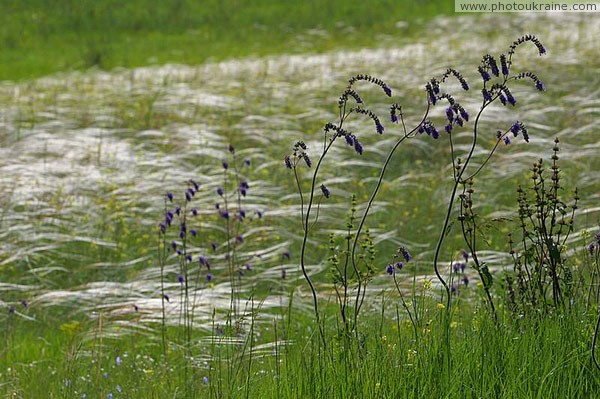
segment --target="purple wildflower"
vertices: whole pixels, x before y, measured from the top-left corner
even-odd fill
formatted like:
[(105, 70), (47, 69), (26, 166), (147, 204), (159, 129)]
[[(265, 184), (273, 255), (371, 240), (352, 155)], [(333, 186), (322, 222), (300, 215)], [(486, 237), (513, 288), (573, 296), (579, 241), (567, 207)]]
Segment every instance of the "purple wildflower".
[(292, 163), (292, 162), (289, 155), (286, 155), (284, 159), (284, 161), (286, 168), (291, 169), (293, 168)]
[(227, 160), (225, 159), (222, 160), (222, 165), (225, 170), (227, 170), (229, 165)]
[(505, 136), (504, 139), (505, 145), (510, 145), (511, 143), (511, 141), (509, 137), (507, 136)]
[(394, 273), (394, 265), (392, 264), (388, 264), (386, 267), (386, 273), (390, 275), (393, 275)]
[(320, 187), (322, 192), (326, 199), (330, 197), (330, 192), (328, 188), (323, 184)]
[(173, 194), (171, 192), (167, 192), (166, 195), (166, 196), (171, 203), (173, 200)]
[(206, 274), (206, 282), (209, 283), (211, 282), (213, 277), (212, 272), (211, 274), (210, 272)]

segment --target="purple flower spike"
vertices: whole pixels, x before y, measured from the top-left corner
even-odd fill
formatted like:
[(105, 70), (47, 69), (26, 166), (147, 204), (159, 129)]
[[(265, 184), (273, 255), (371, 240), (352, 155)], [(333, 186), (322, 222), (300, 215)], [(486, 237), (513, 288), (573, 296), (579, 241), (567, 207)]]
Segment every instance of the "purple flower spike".
[(320, 187), (322, 192), (326, 199), (330, 197), (330, 192), (328, 188), (324, 185), (322, 184)]
[(391, 88), (389, 88), (386, 84), (385, 86), (384, 84), (383, 89), (385, 93), (388, 97), (391, 97), (392, 93)]

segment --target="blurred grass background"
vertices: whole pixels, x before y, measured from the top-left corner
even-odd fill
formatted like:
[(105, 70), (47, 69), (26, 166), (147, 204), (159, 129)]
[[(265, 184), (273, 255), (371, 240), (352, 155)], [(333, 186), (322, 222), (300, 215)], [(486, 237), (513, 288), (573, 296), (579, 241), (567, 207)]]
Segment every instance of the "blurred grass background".
[(341, 0), (316, 0), (302, 1), (256, 0), (252, 1), (232, 0), (172, 0), (168, 1), (132, 0), (126, 2), (114, 0), (99, 1), (87, 0), (3, 0), (0, 15), (0, 80), (17, 80), (33, 78), (61, 71), (83, 70), (92, 67), (106, 69), (168, 63), (198, 64), (208, 60), (219, 60), (236, 57), (286, 53), (321, 52), (337, 48), (359, 48), (373, 46), (374, 39), (381, 35), (397, 36), (400, 41), (422, 28), (433, 16), (453, 13), (453, 2), (438, 0), (380, 0), (365, 2)]

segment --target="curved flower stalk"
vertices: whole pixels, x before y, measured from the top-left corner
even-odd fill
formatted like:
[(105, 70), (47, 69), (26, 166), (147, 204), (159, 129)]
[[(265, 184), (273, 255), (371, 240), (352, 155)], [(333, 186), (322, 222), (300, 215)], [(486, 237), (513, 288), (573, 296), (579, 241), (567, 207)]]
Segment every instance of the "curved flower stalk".
[[(314, 165), (308, 153), (306, 144), (302, 141), (297, 141), (293, 147), (292, 154), (285, 156), (284, 163), (287, 168), (293, 170), (296, 184), (301, 203), (301, 212), (303, 231), (303, 236), (300, 257), (300, 264), (303, 275), (310, 289), (312, 295), (314, 312), (324, 346), (326, 342), (324, 329), (321, 323), (318, 298), (316, 290), (306, 268), (306, 252), (309, 234), (312, 226), (318, 217), (318, 206), (317, 210), (317, 217), (311, 223), (311, 213), (315, 205), (318, 174), (324, 159), (335, 142), (342, 137), (347, 145), (353, 148), (357, 155), (362, 155), (364, 150), (363, 146), (356, 134), (345, 129), (344, 124), (352, 114), (364, 115), (373, 121), (377, 133), (382, 135), (385, 129), (378, 116), (370, 110), (364, 107), (364, 102), (362, 98), (354, 88), (356, 82), (365, 81), (380, 87), (388, 97), (392, 94), (390, 87), (380, 79), (367, 75), (356, 75), (350, 79), (347, 87), (340, 97), (338, 102), (339, 116), (337, 123), (328, 122), (324, 127), (323, 149), (318, 159), (313, 172), (307, 202), (298, 174), (298, 169), (301, 164), (305, 164), (309, 169)], [(325, 185), (320, 184), (320, 199), (330, 197), (331, 193)], [(342, 278), (347, 285), (348, 277), (347, 275)]]
[[(533, 43), (537, 48), (540, 56), (546, 54), (546, 50), (539, 40), (533, 35), (524, 35), (512, 43), (506, 54), (500, 54), (500, 68), (494, 57), (488, 54), (483, 57), (478, 70), (483, 81), (482, 96), (482, 103), (474, 121), (471, 147), (464, 160), (455, 157), (451, 131), (447, 130), (451, 146), (454, 175), (454, 183), (451, 193), (445, 218), (435, 250), (433, 264), (436, 275), (446, 290), (447, 298), (447, 304), (446, 308), (449, 312), (451, 299), (450, 288), (440, 273), (438, 264), (440, 252), (446, 235), (459, 186), (464, 185), (478, 175), (487, 164), (502, 141), (508, 146), (511, 142), (510, 134), (516, 137), (521, 133), (525, 142), (529, 142), (528, 130), (522, 122), (517, 121), (504, 131), (498, 131), (496, 135), (496, 143), (490, 151), (482, 164), (471, 174), (466, 173), (476, 147), (478, 143), (481, 117), (487, 107), (498, 99), (504, 106), (510, 105), (515, 106), (517, 102), (508, 86), (510, 82), (523, 79), (530, 79), (539, 91), (545, 91), (545, 85), (531, 72), (512, 73), (513, 57), (517, 48), (527, 42)], [(474, 267), (477, 271), (483, 283), (487, 298), (492, 311), (495, 312), (491, 295), (489, 291), (492, 283), (492, 278), (484, 264), (479, 262), (476, 251), (475, 240), (468, 237), (474, 237), (475, 228), (466, 228), (467, 224), (461, 223), (464, 235), (474, 260), (477, 259)], [(432, 102), (438, 101), (440, 96), (432, 95)], [(459, 218), (463, 223), (467, 216), (460, 214)], [(467, 204), (463, 199), (462, 205)]]

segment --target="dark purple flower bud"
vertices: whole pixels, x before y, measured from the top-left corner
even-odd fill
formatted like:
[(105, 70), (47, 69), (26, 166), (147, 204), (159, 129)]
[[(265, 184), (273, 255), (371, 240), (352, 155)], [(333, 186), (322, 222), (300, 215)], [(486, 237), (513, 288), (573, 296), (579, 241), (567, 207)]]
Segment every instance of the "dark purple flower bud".
[(421, 134), (425, 132), (425, 128), (421, 125), (420, 127), (419, 125), (418, 132), (420, 134)]
[(466, 268), (466, 263), (462, 263), (461, 262), (460, 267), (461, 272), (463, 272), (463, 274)]
[(203, 256), (199, 256), (198, 260), (201, 265), (206, 265), (208, 261), (208, 259), (207, 258)]
[(501, 66), (502, 74), (506, 77), (509, 73), (506, 56), (505, 54), (502, 54), (500, 57)]
[(399, 250), (400, 254), (402, 255), (406, 262), (408, 262), (412, 259), (412, 255), (409, 252), (405, 247), (400, 247)]
[(261, 219), (263, 215), (263, 213), (261, 211), (257, 210), (255, 210), (255, 213), (259, 219)]
[(244, 163), (246, 166), (250, 166), (251, 162), (250, 158), (246, 158), (244, 159)]
[(190, 229), (190, 234), (194, 237), (198, 236), (197, 235), (197, 230), (195, 229)]
[(181, 284), (184, 282), (184, 276), (180, 274), (177, 277), (178, 282)]
[(392, 93), (391, 88), (390, 88), (386, 85), (385, 85), (382, 87), (385, 93), (388, 97), (391, 97)]
[(463, 126), (463, 119), (459, 117), (456, 117), (455, 119), (455, 123), (461, 127)]
[(451, 123), (447, 123), (449, 124), (446, 124), (444, 128), (447, 133), (451, 133), (453, 127)]
[(215, 209), (219, 210), (220, 208), (220, 204), (219, 203), (215, 203)]
[(206, 282), (209, 283), (212, 281), (213, 277), (212, 272), (211, 274), (210, 272), (206, 274)]
[(166, 231), (166, 227), (165, 223), (161, 223), (163, 222), (159, 223), (159, 227), (161, 232), (164, 234)]
[(227, 170), (229, 165), (228, 166), (228, 161), (225, 159), (222, 160), (222, 165), (225, 170)]
[(223, 188), (219, 187), (216, 191), (218, 195), (222, 197), (224, 193), (224, 192)]
[(192, 188), (188, 188), (187, 191), (192, 197), (195, 196), (195, 190)]
[(211, 245), (213, 252), (216, 252), (217, 248), (217, 244), (214, 242), (212, 242)]
[(392, 264), (388, 264), (386, 268), (386, 273), (390, 275), (393, 275), (394, 273), (394, 265)]
[(507, 100), (503, 93), (499, 93), (499, 98), (502, 104), (505, 105), (507, 104)]
[(357, 154), (362, 155), (363, 153), (363, 147), (362, 145), (357, 138), (354, 138), (354, 148)]
[(193, 186), (195, 191), (199, 191), (200, 187), (200, 185), (196, 182), (195, 181), (190, 179), (190, 182)]
[(455, 262), (453, 265), (453, 270), (455, 273), (459, 273), (460, 269), (460, 262)]
[(187, 254), (186, 256), (186, 260), (189, 262), (192, 262), (192, 256), (191, 254)]
[(285, 164), (286, 168), (291, 169), (293, 168), (292, 163), (292, 162), (289, 155), (286, 155), (284, 159)]
[(511, 126), (510, 131), (511, 132), (512, 132), (515, 137), (516, 137), (521, 129), (520, 127), (521, 125), (519, 121), (517, 121)]
[(483, 98), (485, 102), (491, 101), (492, 99), (492, 97), (490, 93), (486, 88), (482, 89)]
[(462, 249), (461, 251), (461, 255), (462, 255), (466, 263), (467, 261), (468, 263), (469, 258), (469, 254), (466, 250)]
[(166, 195), (166, 196), (171, 203), (173, 200), (173, 194), (171, 192), (167, 192)]
[(460, 110), (460, 114), (462, 118), (466, 121), (470, 120), (469, 119), (469, 115), (468, 113), (465, 109), (461, 107)]
[(465, 274), (462, 279), (463, 284), (466, 286), (468, 286), (469, 283), (469, 279)]
[(543, 83), (543, 82), (538, 80), (536, 83), (536, 88), (540, 91), (545, 91), (545, 87)]
[(382, 134), (384, 131), (384, 127), (381, 123), (377, 122), (376, 123), (376, 129), (377, 133)]
[(24, 299), (20, 301), (21, 305), (25, 308), (28, 308), (29, 304), (30, 303), (26, 300)]
[(320, 187), (322, 192), (326, 199), (330, 197), (330, 192), (328, 188), (324, 185), (322, 184)]
[(242, 220), (246, 217), (246, 213), (245, 210), (241, 209), (240, 208), (239, 213), (240, 220)]
[(431, 125), (430, 132), (431, 130), (431, 135), (434, 139), (438, 139), (439, 137), (439, 133), (435, 127), (436, 126)]
[(178, 248), (177, 247), (177, 243), (175, 241), (171, 241), (171, 247), (174, 249)]
[(252, 266), (250, 264), (246, 264), (245, 266), (244, 264), (244, 269), (248, 271), (252, 271)]
[(390, 117), (391, 122), (396, 123), (398, 123), (399, 120), (397, 116), (393, 111), (391, 114), (391, 119)]
[(229, 149), (229, 152), (233, 154), (235, 152), (234, 148), (232, 144), (229, 144), (228, 151)]
[(164, 293), (163, 298), (168, 302), (170, 302), (170, 298), (169, 295), (165, 294)]
[(287, 250), (283, 253), (283, 257), (287, 258), (289, 261), (291, 258), (291, 254), (289, 250)]
[(346, 140), (347, 145), (352, 146), (354, 146), (354, 136), (351, 134), (347, 134), (343, 137), (345, 137), (345, 142)]
[(595, 243), (590, 243), (588, 247), (588, 252), (589, 250), (590, 255), (594, 255), (594, 254), (596, 247)]
[(180, 231), (179, 235), (180, 239), (184, 240), (183, 239), (185, 238), (186, 234), (186, 232), (184, 231)]
[(452, 122), (454, 118), (454, 113), (452, 108), (450, 107), (449, 106), (446, 110), (446, 116), (449, 122)]
[(490, 80), (491, 78), (489, 74), (484, 68), (480, 66), (478, 69), (479, 72), (482, 77), (483, 81), (486, 82)]
[(505, 136), (504, 139), (505, 145), (510, 145), (511, 143), (511, 141), (509, 137), (507, 136)]
[(179, 216), (181, 212), (181, 208), (180, 206), (176, 206), (175, 210), (175, 214), (177, 214)]
[(177, 249), (176, 252), (178, 256), (182, 256), (183, 254), (183, 252), (179, 249)]
[(224, 218), (224, 219), (228, 219), (229, 217), (229, 215), (228, 211), (221, 211), (220, 214), (220, 216)]
[(240, 243), (243, 243), (244, 241), (244, 239), (242, 235), (238, 235), (236, 238), (236, 241)]
[(312, 162), (308, 155), (305, 153), (304, 155), (303, 153), (303, 158), (306, 164), (309, 168), (312, 166)]
[(190, 191), (186, 191), (185, 195), (186, 199), (186, 201), (190, 202), (192, 198), (192, 195), (188, 192)]
[(137, 312), (139, 311), (139, 309), (138, 305), (134, 304), (133, 305), (134, 311)]
[(403, 262), (397, 262), (395, 265), (395, 266), (398, 270), (402, 270), (402, 269), (405, 265), (405, 263)]
[(512, 94), (507, 87), (506, 89), (505, 87), (504, 92), (506, 96), (507, 102), (514, 106), (516, 105), (516, 101)]

